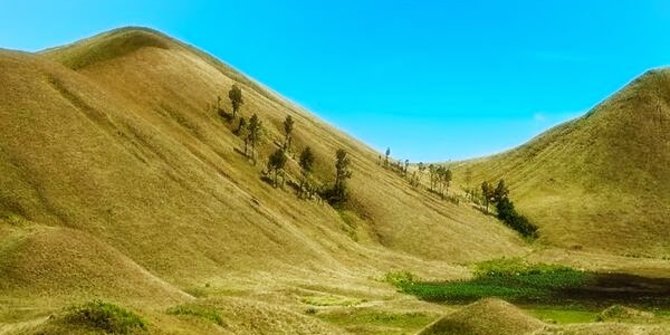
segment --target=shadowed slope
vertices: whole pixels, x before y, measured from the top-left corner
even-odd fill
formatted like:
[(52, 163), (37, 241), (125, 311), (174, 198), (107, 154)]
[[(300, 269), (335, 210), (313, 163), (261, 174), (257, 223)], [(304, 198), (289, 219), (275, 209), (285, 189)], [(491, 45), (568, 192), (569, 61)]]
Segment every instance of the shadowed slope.
[(670, 222), (667, 217), (670, 212), (670, 143), (670, 71), (656, 70), (647, 73), (582, 117), (557, 127), (538, 137), (520, 148), (491, 157), (459, 164), (456, 175), (463, 175), (468, 169), (472, 172), (474, 181), (505, 179), (511, 187), (512, 196), (521, 211), (540, 227), (543, 240), (559, 246), (613, 251), (618, 253), (666, 256), (670, 254)]

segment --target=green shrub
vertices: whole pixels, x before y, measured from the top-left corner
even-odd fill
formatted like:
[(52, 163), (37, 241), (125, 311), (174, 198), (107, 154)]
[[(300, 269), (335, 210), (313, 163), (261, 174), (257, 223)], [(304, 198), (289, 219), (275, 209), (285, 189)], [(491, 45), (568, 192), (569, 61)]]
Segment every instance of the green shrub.
[(538, 227), (529, 222), (529, 220), (524, 216), (518, 213), (514, 207), (513, 203), (507, 198), (503, 198), (496, 203), (496, 207), (499, 219), (503, 221), (506, 225), (515, 230), (525, 237), (537, 238)]
[(104, 302), (99, 300), (94, 301), (72, 308), (66, 316), (64, 321), (74, 324), (82, 325), (88, 327), (104, 331), (104, 332), (114, 334), (131, 334), (147, 330), (146, 322), (134, 313), (113, 304)]
[(401, 287), (412, 284), (418, 280), (418, 278), (410, 272), (406, 271), (401, 271), (399, 272), (391, 272), (386, 274), (384, 280), (389, 283), (393, 284), (394, 286)]

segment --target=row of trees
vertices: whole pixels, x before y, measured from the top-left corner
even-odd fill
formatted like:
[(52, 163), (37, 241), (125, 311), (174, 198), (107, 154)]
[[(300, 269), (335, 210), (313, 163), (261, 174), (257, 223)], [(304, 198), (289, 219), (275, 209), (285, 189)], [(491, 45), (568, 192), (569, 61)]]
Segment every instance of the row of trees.
[[(417, 164), (417, 169), (410, 174), (409, 172), (410, 162), (407, 158), (404, 162), (402, 160), (396, 161), (390, 158), (391, 149), (387, 147), (383, 161), (383, 166), (397, 173), (408, 180), (411, 186), (416, 187), (420, 186), (422, 178), (426, 171), (428, 171), (429, 179), (429, 185), (428, 190), (439, 195), (444, 199), (448, 194), (449, 188), (453, 179), (453, 173), (451, 169), (442, 165), (430, 164), (426, 166), (425, 164), (421, 162)], [(380, 155), (380, 162), (382, 159)]]
[[(496, 186), (486, 181), (481, 184), (481, 194), (474, 189), (466, 188), (466, 194), (471, 201), (479, 201), (475, 199), (480, 199), (484, 206), (486, 213), (489, 213), (489, 208), (491, 204), (495, 205), (497, 217), (507, 225), (521, 234), (526, 237), (536, 237), (538, 232), (538, 227), (529, 222), (527, 218), (516, 211), (514, 204), (509, 197), (509, 190), (502, 178)], [(421, 178), (427, 170), (428, 171), (429, 179), (428, 191), (439, 194), (442, 198), (449, 197), (449, 188), (453, 179), (453, 174), (450, 168), (443, 165), (430, 164), (427, 166), (421, 162), (417, 164), (417, 169), (409, 175), (409, 161), (406, 159), (404, 164), (400, 161), (395, 161), (390, 158), (391, 151), (388, 147), (384, 154), (383, 163), (381, 154), (379, 157), (380, 164), (389, 169), (407, 178), (412, 186), (417, 187), (421, 184)], [(465, 173), (466, 184), (470, 185), (472, 178), (472, 171), (468, 169)]]
[[(305, 199), (318, 195), (324, 198), (332, 204), (338, 204), (347, 201), (347, 180), (351, 178), (350, 161), (348, 153), (343, 149), (337, 150), (335, 156), (335, 180), (332, 188), (324, 188), (318, 186), (313, 174), (316, 157), (312, 149), (307, 145), (299, 154), (298, 162), (301, 176), (298, 183), (298, 197)], [(267, 174), (271, 177), (272, 186), (276, 187), (283, 185), (287, 178), (286, 166), (289, 160), (289, 154), (292, 148), (295, 121), (289, 114), (283, 122), (284, 137), (283, 143), (269, 155), (266, 167)], [(257, 114), (253, 114), (248, 122), (243, 115), (239, 117), (238, 125), (233, 133), (244, 140), (244, 155), (253, 161), (254, 166), (257, 162), (258, 148), (264, 134), (264, 126)], [(224, 116), (232, 123), (237, 119), (240, 108), (244, 103), (242, 91), (237, 85), (233, 85), (228, 94), (232, 108), (232, 114), (226, 113), (221, 107), (221, 98), (217, 96), (217, 107), (219, 114)]]

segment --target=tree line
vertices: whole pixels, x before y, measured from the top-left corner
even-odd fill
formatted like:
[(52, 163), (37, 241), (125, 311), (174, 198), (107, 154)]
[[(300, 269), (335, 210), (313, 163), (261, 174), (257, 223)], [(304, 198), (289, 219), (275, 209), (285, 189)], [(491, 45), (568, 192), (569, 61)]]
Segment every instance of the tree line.
[[(488, 215), (490, 205), (495, 205), (497, 218), (510, 227), (526, 237), (535, 238), (538, 234), (538, 227), (533, 224), (524, 216), (518, 212), (509, 197), (509, 190), (502, 178), (496, 186), (486, 181), (482, 182), (479, 193), (475, 189), (465, 188), (466, 199), (484, 205), (484, 210)], [(410, 185), (416, 188), (421, 185), (423, 177), (427, 170), (428, 178), (427, 191), (438, 195), (443, 199), (447, 198), (458, 205), (458, 197), (448, 195), (453, 178), (453, 171), (445, 165), (435, 164), (426, 165), (422, 162), (416, 163), (416, 169), (410, 173), (410, 165), (409, 160), (395, 160), (391, 158), (391, 149), (387, 147), (383, 157), (379, 155), (379, 164), (385, 168), (394, 172), (409, 181)], [(470, 185), (472, 177), (472, 171), (468, 169), (465, 173), (466, 184)]]
[(391, 153), (391, 149), (387, 148), (382, 159), (381, 154), (379, 157), (380, 164), (385, 168), (394, 172), (407, 180), (412, 187), (418, 188), (421, 184), (424, 174), (428, 171), (428, 191), (435, 194), (439, 195), (442, 199), (449, 198), (449, 191), (453, 178), (453, 173), (450, 168), (439, 164), (432, 164), (426, 165), (422, 162), (418, 163), (415, 170), (410, 173), (410, 162), (408, 159), (402, 160), (395, 160), (390, 157)]

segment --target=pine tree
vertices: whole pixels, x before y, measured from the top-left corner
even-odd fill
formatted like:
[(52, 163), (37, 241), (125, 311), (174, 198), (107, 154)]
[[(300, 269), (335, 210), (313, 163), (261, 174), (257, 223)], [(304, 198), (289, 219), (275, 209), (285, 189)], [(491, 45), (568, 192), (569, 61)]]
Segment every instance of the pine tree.
[(231, 88), (228, 94), (230, 100), (232, 105), (232, 110), (233, 114), (232, 115), (233, 119), (235, 118), (238, 111), (241, 105), (244, 104), (244, 103), (241, 90), (235, 83)]
[(342, 202), (346, 201), (347, 197), (346, 183), (347, 179), (351, 178), (352, 174), (349, 168), (350, 162), (347, 151), (343, 149), (338, 149), (336, 153), (336, 160), (335, 164), (336, 168), (336, 175), (335, 184), (333, 190), (334, 202)]
[(302, 196), (306, 190), (311, 189), (309, 179), (312, 172), (315, 159), (315, 157), (310, 147), (308, 145), (301, 153), (299, 159), (299, 164), (301, 168), (301, 172), (303, 177), (300, 189), (300, 195)]
[(287, 158), (283, 149), (278, 148), (269, 158), (267, 165), (268, 172), (274, 173), (274, 187), (278, 187), (278, 179), (279, 175), (283, 172), (284, 167), (287, 161)]
[(247, 127), (247, 135), (245, 139), (245, 155), (253, 160), (255, 165), (256, 159), (256, 147), (260, 140), (262, 133), (262, 121), (258, 118), (257, 114), (253, 114), (251, 118)]
[(285, 134), (284, 149), (289, 150), (291, 145), (292, 139), (292, 133), (294, 125), (294, 121), (290, 115), (288, 115), (283, 123)]
[(390, 154), (391, 154), (391, 150), (388, 146), (385, 152), (385, 157), (384, 166), (388, 166), (388, 162)]

